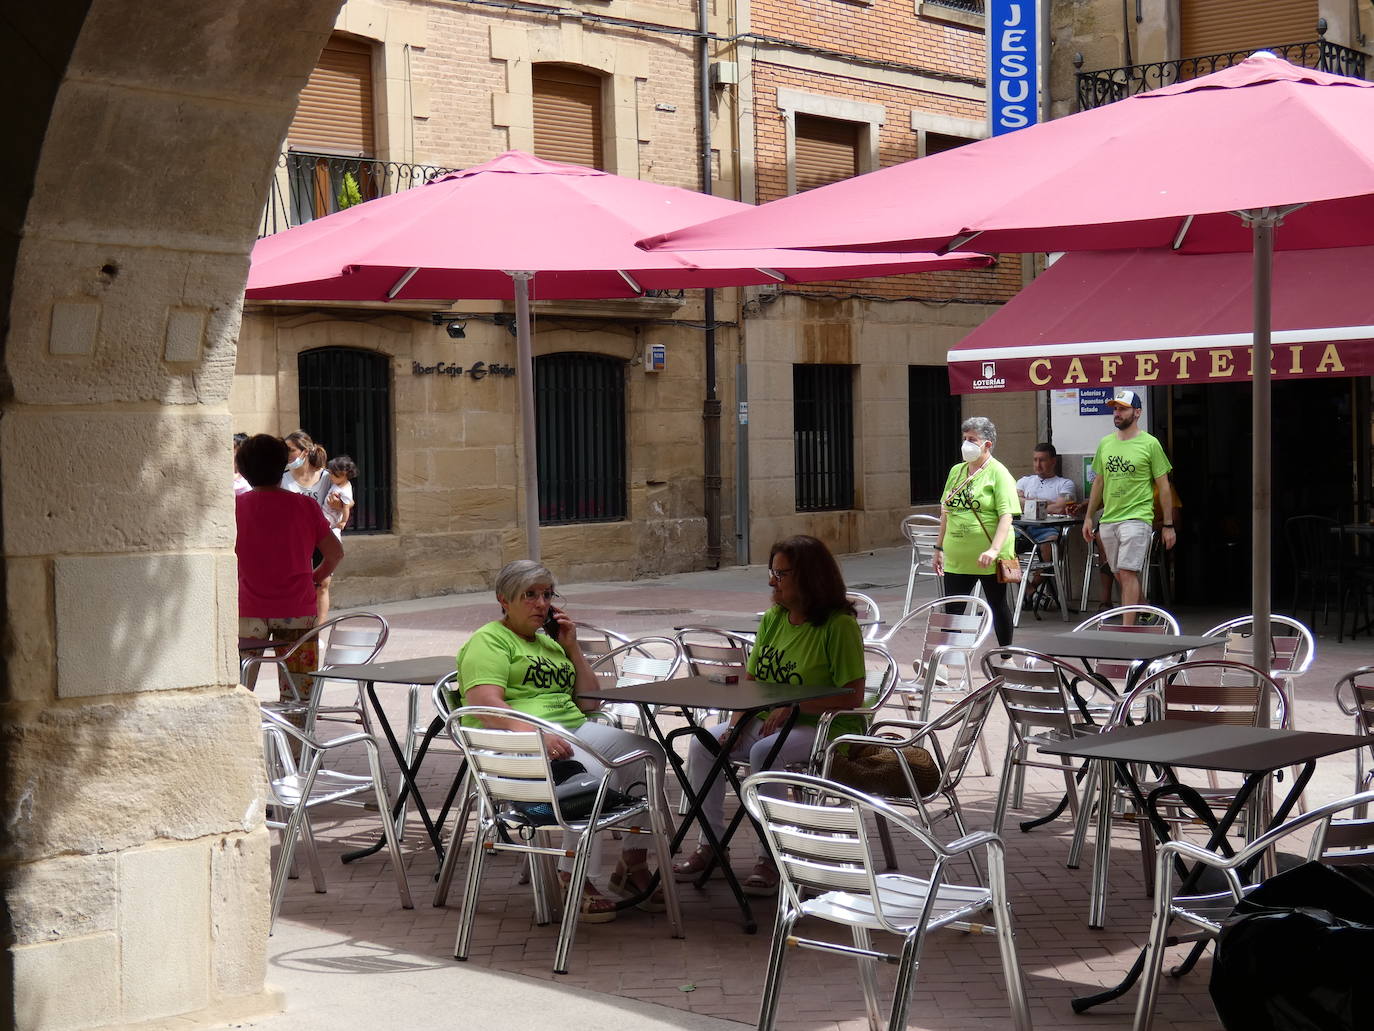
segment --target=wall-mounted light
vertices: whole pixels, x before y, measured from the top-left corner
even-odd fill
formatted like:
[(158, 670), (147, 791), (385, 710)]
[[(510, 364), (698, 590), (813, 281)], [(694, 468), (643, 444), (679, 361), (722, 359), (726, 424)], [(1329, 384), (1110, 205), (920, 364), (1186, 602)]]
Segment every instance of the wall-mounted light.
[(493, 316), (493, 323), (498, 326), (505, 326), (511, 336), (518, 336), (518, 331), (516, 325), (514, 315), (498, 314)]
[(453, 339), (465, 339), (465, 321), (460, 317), (439, 312), (435, 312), (430, 315), (431, 323), (435, 326), (443, 326), (448, 336)]
[(448, 336), (453, 339), (465, 339), (465, 323), (460, 321), (455, 320), (448, 323), (446, 327), (446, 331)]

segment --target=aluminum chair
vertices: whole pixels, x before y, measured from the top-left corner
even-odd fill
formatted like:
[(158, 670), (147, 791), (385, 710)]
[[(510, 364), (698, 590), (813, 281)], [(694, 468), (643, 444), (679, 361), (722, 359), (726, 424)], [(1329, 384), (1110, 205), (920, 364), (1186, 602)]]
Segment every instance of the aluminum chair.
[[(664, 762), (648, 750), (638, 750), (613, 758), (601, 754), (561, 726), (505, 708), (471, 706), (452, 710), (447, 728), (463, 750), (478, 797), (478, 825), (472, 850), (454, 956), (466, 960), (475, 921), (485, 859), (493, 853), (510, 852), (547, 865), (552, 858), (568, 855), (564, 848), (540, 844), (540, 834), (558, 830), (578, 834), (569, 884), (579, 897), (570, 897), (564, 905), (554, 964), (554, 973), (567, 973), (567, 962), (579, 921), (579, 898), (590, 871), (588, 865), (594, 835), (615, 828), (630, 834), (650, 834), (660, 871), (671, 869), (670, 832), (664, 797)], [(565, 818), (557, 798), (545, 741), (551, 737), (566, 741), (588, 754), (606, 770), (591, 810), (584, 819)], [(604, 802), (612, 772), (639, 764), (645, 769), (646, 797), (622, 808), (606, 809)], [(531, 877), (537, 922), (545, 924), (551, 911), (550, 884), (545, 870)], [(660, 877), (672, 937), (684, 937), (674, 878)], [(463, 726), (464, 719), (480, 720), (492, 718), (518, 722), (528, 729), (504, 730)], [(517, 806), (543, 803), (549, 807), (547, 817), (540, 819), (521, 813)], [(452, 839), (440, 880), (450, 877), (458, 843)], [(639, 823), (647, 815), (651, 826), (647, 830)]]
[[(877, 993), (876, 963), (880, 961), (897, 964), (896, 985), (886, 1027), (904, 1029), (926, 935), (944, 927), (997, 936), (1013, 1029), (1027, 1031), (1032, 1027), (1023, 977), (1017, 957), (1006, 887), (1004, 845), (996, 834), (976, 831), (944, 846), (900, 809), (850, 788), (810, 776), (765, 772), (750, 777), (741, 788), (744, 805), (762, 826), (766, 843), (781, 876), (778, 909), (757, 1028), (772, 1031), (777, 1020), (785, 962), (789, 949), (800, 948), (857, 958), (870, 1029), (880, 1031), (884, 1026)], [(921, 851), (924, 877), (879, 872), (874, 862), (865, 817), (881, 817), (909, 836)], [(977, 851), (986, 853), (990, 886), (967, 886), (946, 881), (948, 865)], [(800, 936), (793, 929), (802, 916), (823, 920), (849, 928), (852, 944)], [(872, 931), (888, 932), (902, 939), (896, 955), (873, 949)], [(762, 793), (767, 788), (790, 790), (799, 802)], [(994, 927), (981, 916), (991, 910)]]
[[(1097, 613), (1075, 626), (1072, 632), (1102, 631), (1164, 634), (1179, 635), (1181, 630), (1178, 620), (1171, 613), (1151, 605), (1139, 605), (1120, 606)], [(1139, 664), (1131, 661), (1097, 659), (1091, 663), (1092, 671), (1119, 686), (1123, 687)], [(1126, 624), (1123, 618), (1128, 615), (1134, 616), (1134, 623)]]
[[(930, 829), (941, 819), (952, 818), (961, 837), (968, 833), (956, 792), (997, 696), (998, 683), (994, 681), (973, 692), (926, 724), (894, 719), (882, 720), (872, 724), (865, 735), (845, 735), (827, 742), (822, 757), (820, 776), (828, 780), (834, 758), (839, 748), (860, 744), (891, 748), (897, 751), (910, 747), (924, 748), (934, 758), (939, 778), (936, 786), (925, 794), (919, 789), (907, 763), (903, 761), (898, 764), (907, 782), (907, 792), (903, 797), (883, 796), (883, 800), (892, 805), (916, 807), (923, 827)], [(895, 852), (886, 821), (879, 819), (877, 824), (888, 870), (897, 868)], [(985, 880), (970, 852), (976, 882), (982, 884)]]
[(858, 591), (848, 590), (845, 597), (855, 607), (857, 619), (861, 625), (862, 635), (866, 641), (875, 640), (882, 632), (882, 618), (880, 604), (869, 595)]
[(939, 543), (940, 520), (937, 516), (914, 514), (904, 518), (899, 527), (910, 548), (910, 565), (902, 613), (903, 617), (912, 610), (916, 586), (923, 578), (935, 580), (937, 596), (945, 595), (943, 576), (935, 572), (933, 565), (934, 546)]
[[(1160, 669), (1144, 678), (1130, 694), (1121, 699), (1106, 729), (1122, 726), (1135, 717), (1215, 724), (1291, 727), (1291, 701), (1283, 685), (1260, 670), (1239, 662), (1212, 659), (1191, 661)], [(1136, 812), (1134, 797), (1117, 786), (1109, 794), (1113, 820), (1134, 823), (1140, 836), (1143, 872), (1147, 893), (1154, 890), (1155, 834), (1145, 814)], [(1245, 823), (1247, 839), (1256, 837), (1260, 827), (1267, 823), (1270, 805), (1267, 793), (1248, 802)], [(1212, 776), (1207, 786), (1194, 788), (1210, 807), (1228, 806), (1236, 794)], [(1093, 807), (1089, 802), (1078, 815), (1071, 855), (1075, 867), (1086, 837), (1089, 812)], [(1099, 764), (1090, 764), (1083, 797), (1092, 800), (1098, 792)], [(1164, 820), (1179, 827), (1204, 826), (1196, 817), (1185, 816), (1176, 810)], [(1144, 796), (1161, 782), (1151, 777), (1146, 767), (1141, 767), (1136, 777)], [(1105, 900), (1096, 900), (1095, 912), (1105, 912)]]
[(896, 661), (886, 649), (880, 645), (866, 644), (863, 649), (866, 663), (864, 703), (853, 709), (828, 711), (820, 714), (810, 757), (804, 772), (814, 774), (820, 770), (834, 720), (846, 716), (859, 716), (867, 728), (888, 702), (898, 683), (899, 671)]
[[(269, 806), (290, 812), (286, 820), (268, 818), (267, 827), (283, 831), (282, 846), (272, 877), (270, 929), (280, 909), (298, 840), (304, 841), (316, 892), (324, 893), (326, 889), (309, 818), (309, 809), (371, 792), (374, 796), (403, 907), (413, 908), (400, 849), (398, 833), (389, 815), (391, 806), (380, 762), (378, 743), (372, 735), (361, 731), (324, 742), (301, 731), (282, 715), (269, 710), (262, 711)], [(367, 753), (369, 775), (355, 775), (324, 767), (324, 760), (343, 750), (360, 744)], [(304, 769), (297, 765), (290, 742), (296, 741), (304, 758)]]
[(675, 631), (673, 635), (681, 650), (683, 661), (692, 675), (705, 676), (715, 672), (728, 673), (743, 676), (752, 642), (741, 634), (713, 627), (697, 626), (686, 626)]
[[(1092, 722), (1090, 706), (1095, 692), (1111, 693), (1109, 688), (1091, 672), (1066, 661), (1027, 649), (1011, 647), (990, 650), (981, 660), (990, 683), (995, 683), (1009, 723), (1005, 760), (994, 811), (993, 830), (1000, 835), (1008, 809), (1022, 807), (1025, 769), (1050, 769), (1063, 776), (1068, 808), (1076, 817), (1082, 808), (1076, 770), (1070, 757), (1059, 756), (1054, 763), (1032, 758), (1027, 738), (1045, 735), (1066, 739), (1098, 733), (1099, 728)], [(1086, 687), (1089, 696), (1081, 696)]]
[(628, 643), (630, 638), (617, 632), (588, 623), (577, 622), (575, 625), (577, 642), (588, 661), (593, 662), (616, 648)]
[[(1192, 968), (1205, 945), (1219, 936), (1223, 920), (1256, 885), (1242, 885), (1241, 875), (1264, 857), (1272, 857), (1277, 843), (1311, 827), (1314, 831), (1306, 853), (1308, 860), (1338, 864), (1374, 862), (1374, 820), (1335, 818), (1345, 812), (1363, 813), (1374, 799), (1374, 792), (1364, 792), (1323, 805), (1260, 836), (1228, 858), (1182, 840), (1168, 842), (1160, 847), (1156, 862), (1156, 893), (1133, 1027), (1134, 1031), (1150, 1031), (1158, 998), (1165, 949), (1171, 945), (1193, 943), (1193, 952), (1173, 974), (1180, 977)], [(1173, 896), (1175, 858), (1202, 864), (1221, 872), (1227, 883), (1227, 891), (1195, 896)], [(1171, 933), (1171, 925), (1177, 921), (1187, 926), (1181, 933)]]
[(924, 722), (929, 720), (931, 701), (937, 694), (954, 701), (971, 691), (974, 654), (987, 641), (992, 629), (992, 611), (985, 599), (965, 595), (944, 597), (917, 606), (871, 642), (885, 647), (900, 664), (911, 662), (914, 678), (900, 680), (897, 689), (909, 717)]
[(1270, 653), (1263, 661), (1256, 661), (1253, 616), (1242, 616), (1224, 622), (1206, 631), (1204, 637), (1225, 637), (1227, 641), (1220, 658), (1240, 662), (1267, 670), (1272, 678), (1282, 681), (1292, 700), (1295, 681), (1310, 669), (1315, 659), (1315, 641), (1309, 628), (1299, 621), (1289, 616), (1275, 614), (1270, 616)]
[[(1062, 559), (1061, 545), (1064, 537), (1058, 533), (1048, 541), (1036, 542), (1027, 531), (1018, 526), (1014, 526), (1018, 553), (1024, 554), (1026, 561), (1021, 580), (1017, 587), (1012, 612), (1013, 625), (1018, 626), (1031, 582), (1038, 574), (1041, 584), (1052, 583), (1057, 594), (1062, 620), (1067, 621), (1069, 617), (1068, 600), (1069, 583), (1066, 576), (1061, 576), (1065, 569)], [(1048, 545), (1051, 553), (1048, 559), (1043, 557), (1040, 549)], [(1037, 610), (1036, 619), (1040, 618)]]
[[(280, 656), (251, 656), (242, 663), (243, 682), (248, 685), (255, 681), (262, 666), (275, 666), (280, 671), (279, 682), (287, 685), (288, 695), (276, 702), (261, 702), (264, 711), (298, 716), (307, 733), (312, 733), (316, 718), (323, 713), (328, 720), (347, 716), (346, 722), (359, 722), (369, 734), (372, 729), (360, 686), (355, 683), (356, 695), (354, 704), (346, 706), (322, 706), (322, 697), (329, 666), (372, 662), (388, 640), (389, 627), (384, 617), (373, 613), (357, 613), (332, 619), (311, 629)], [(293, 674), (288, 669), (288, 662), (304, 649), (313, 645), (320, 648), (318, 671), (311, 674)], [(314, 681), (309, 688), (297, 679)]]
[[(620, 687), (670, 679), (678, 672), (683, 660), (681, 647), (675, 638), (664, 636), (643, 636), (617, 646), (591, 662), (591, 668), (602, 687)], [(631, 703), (602, 703), (601, 709), (617, 726), (638, 725), (639, 709)]]
[[(1151, 529), (1146, 555), (1148, 559), (1140, 572), (1141, 599), (1146, 599), (1150, 597), (1151, 568), (1153, 564), (1152, 558), (1155, 554), (1159, 535)], [(1089, 600), (1093, 577), (1099, 566), (1093, 561), (1095, 553), (1091, 545), (1085, 561), (1080, 607), (1080, 612), (1087, 609)], [(1104, 603), (1111, 600), (1110, 591), (1107, 598), (1102, 599)], [(1105, 550), (1101, 553), (1105, 556)]]
[[(1334, 688), (1335, 702), (1345, 715), (1354, 717), (1354, 733), (1369, 738), (1369, 756), (1374, 759), (1374, 665), (1358, 667), (1347, 673), (1338, 680)], [(1365, 770), (1366, 748), (1356, 750), (1355, 787), (1356, 792), (1368, 790), (1374, 783), (1374, 762)]]

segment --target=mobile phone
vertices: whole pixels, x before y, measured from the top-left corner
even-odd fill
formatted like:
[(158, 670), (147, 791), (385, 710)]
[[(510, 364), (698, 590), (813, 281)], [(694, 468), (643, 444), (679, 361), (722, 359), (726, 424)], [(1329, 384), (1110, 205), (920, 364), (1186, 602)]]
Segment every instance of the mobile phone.
[(554, 609), (550, 608), (549, 612), (543, 625), (543, 628), (547, 635), (556, 640), (557, 640), (560, 632), (560, 624), (556, 618)]

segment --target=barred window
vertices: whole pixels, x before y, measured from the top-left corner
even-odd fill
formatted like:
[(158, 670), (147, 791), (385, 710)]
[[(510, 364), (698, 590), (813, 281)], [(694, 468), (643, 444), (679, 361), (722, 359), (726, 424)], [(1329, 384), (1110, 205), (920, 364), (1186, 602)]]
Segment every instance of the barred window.
[(392, 526), (393, 496), (393, 463), (391, 381), (390, 362), (385, 355), (360, 349), (333, 347), (301, 352), (298, 356), (300, 424), (331, 457), (350, 455), (359, 469), (353, 484), (355, 507), (347, 532), (390, 533)]
[(625, 361), (610, 357), (581, 353), (560, 353), (535, 358), (535, 385), (537, 456), (541, 524), (618, 521), (627, 515), (625, 416)]
[(848, 365), (816, 364), (795, 364), (793, 368), (794, 430), (796, 503), (797, 511), (852, 509), (854, 500), (853, 419), (853, 367)]
[(951, 394), (947, 367), (910, 365), (909, 370), (909, 432), (910, 502), (914, 505), (934, 503), (938, 501), (950, 468), (957, 461), (962, 411), (961, 397)]

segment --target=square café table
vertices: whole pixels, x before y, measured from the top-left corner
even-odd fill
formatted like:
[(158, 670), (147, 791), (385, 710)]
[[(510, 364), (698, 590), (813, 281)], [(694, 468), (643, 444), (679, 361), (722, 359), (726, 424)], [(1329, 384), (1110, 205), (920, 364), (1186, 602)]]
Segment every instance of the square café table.
[[(1197, 723), (1185, 720), (1161, 720), (1066, 740), (1036, 736), (1027, 740), (1043, 752), (1115, 764), (1117, 777), (1129, 788), (1141, 812), (1147, 814), (1160, 842), (1170, 840), (1169, 827), (1157, 813), (1157, 796), (1174, 792), (1196, 809), (1207, 804), (1183, 784), (1158, 788), (1145, 798), (1131, 771), (1131, 763), (1164, 766), (1173, 782), (1172, 767), (1239, 773), (1245, 777), (1231, 804), (1215, 825), (1206, 847), (1212, 851), (1224, 845), (1227, 834), (1250, 796), (1273, 771), (1294, 765), (1303, 767), (1265, 831), (1281, 824), (1296, 804), (1321, 757), (1364, 746), (1368, 740), (1362, 736), (1290, 730), (1240, 725)], [(1101, 926), (1099, 908), (1105, 905), (1107, 863), (1110, 847), (1110, 777), (1102, 776), (1092, 890), (1094, 913), (1089, 925)], [(1135, 983), (1143, 969), (1144, 951), (1121, 984), (1104, 992), (1072, 1001), (1075, 1013), (1121, 996)], [(1179, 891), (1187, 895), (1203, 871), (1199, 867), (1188, 873)]]
[[(414, 762), (408, 758), (379, 701), (375, 684), (433, 685), (457, 668), (455, 656), (451, 654), (399, 660), (330, 666), (317, 672), (321, 679), (352, 680), (362, 684), (388, 744), (399, 766), (404, 786), (392, 808), (392, 820), (399, 820), (408, 795), (414, 796), (416, 808), (441, 863), (444, 851), (441, 837), (416, 786), (414, 776), (424, 756), (424, 747)], [(380, 840), (369, 848), (343, 855), (342, 862), (348, 863), (378, 851), (384, 843)], [(425, 740), (427, 745), (434, 729), (433, 725)], [(414, 713), (408, 712), (408, 719), (414, 720)]]
[[(619, 687), (612, 687), (581, 693), (579, 697), (603, 701), (633, 703), (639, 708), (642, 724), (650, 729), (664, 749), (690, 805), (671, 842), (670, 851), (676, 853), (694, 820), (699, 823), (740, 909), (746, 934), (758, 930), (749, 904), (731, 868), (725, 851), (746, 812), (742, 805), (718, 839), (701, 815), (702, 803), (717, 779), (724, 774), (738, 796), (740, 784), (730, 765), (730, 755), (748, 720), (766, 710), (785, 705), (792, 708), (765, 763), (769, 768), (796, 721), (800, 703), (841, 693), (842, 688), (768, 684), (744, 679), (732, 684), (716, 683), (700, 675)], [(684, 761), (674, 752), (672, 741), (686, 734), (700, 739), (715, 756), (699, 794), (693, 790)], [(712, 734), (692, 720), (691, 709), (713, 709), (743, 714), (719, 745)], [(688, 726), (664, 734), (656, 719), (657, 706), (681, 710), (688, 720)], [(712, 870), (709, 866), (695, 882), (701, 887)], [(671, 871), (660, 871), (659, 876), (672, 876)]]

